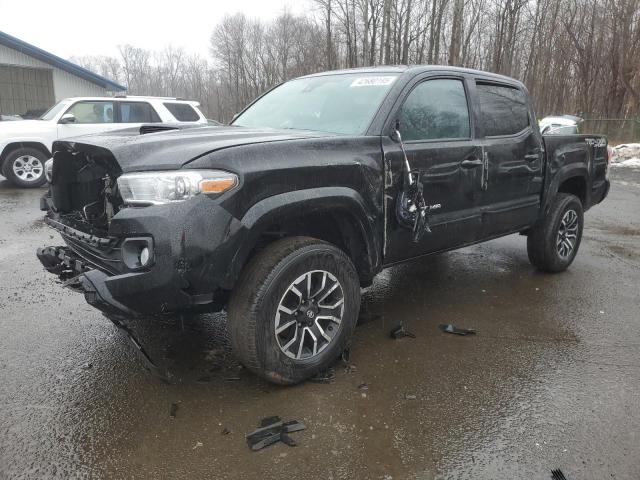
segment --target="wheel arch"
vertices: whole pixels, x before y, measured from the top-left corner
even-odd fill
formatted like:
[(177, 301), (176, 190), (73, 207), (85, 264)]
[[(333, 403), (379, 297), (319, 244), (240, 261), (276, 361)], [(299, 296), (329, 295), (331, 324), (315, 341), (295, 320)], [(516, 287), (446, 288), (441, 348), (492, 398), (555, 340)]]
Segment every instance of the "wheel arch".
[(6, 159), (10, 153), (17, 149), (22, 148), (33, 148), (38, 150), (44, 154), (47, 158), (51, 158), (51, 153), (44, 143), (37, 141), (12, 141), (6, 145), (0, 154), (0, 165), (3, 165)]
[(377, 244), (371, 215), (368, 215), (364, 202), (359, 193), (352, 189), (344, 187), (325, 187), (321, 188), (295, 191), (269, 197), (257, 203), (247, 211), (241, 221), (248, 232), (248, 237), (238, 252), (232, 266), (232, 278), (237, 278), (248, 261), (259, 251), (273, 241), (288, 236), (308, 236), (329, 242), (341, 249), (351, 258), (360, 277), (361, 284), (368, 285), (379, 268), (381, 262), (380, 251)]
[(569, 193), (577, 196), (580, 200), (585, 211), (589, 208), (591, 200), (589, 189), (589, 178), (587, 166), (582, 164), (570, 164), (559, 169), (550, 182), (544, 205), (542, 212), (547, 215), (554, 201), (559, 193)]

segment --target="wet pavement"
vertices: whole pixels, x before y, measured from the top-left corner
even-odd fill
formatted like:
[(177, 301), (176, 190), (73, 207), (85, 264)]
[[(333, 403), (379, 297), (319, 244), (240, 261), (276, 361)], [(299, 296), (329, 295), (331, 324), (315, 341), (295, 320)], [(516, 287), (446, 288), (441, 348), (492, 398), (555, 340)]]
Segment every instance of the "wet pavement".
[[(555, 275), (537, 273), (528, 263), (524, 237), (513, 236), (386, 270), (363, 295), (362, 315), (353, 342), (349, 366), (337, 364), (333, 383), (307, 383), (293, 387), (276, 387), (254, 377), (237, 366), (229, 349), (224, 314), (179, 317), (138, 325), (149, 341), (149, 349), (172, 379), (167, 385), (142, 368), (129, 341), (103, 316), (85, 304), (81, 295), (61, 289), (55, 278), (42, 270), (34, 254), (36, 247), (59, 243), (57, 236), (41, 223), (37, 203), (42, 190), (19, 190), (0, 180), (0, 478), (317, 478), (418, 479), (551, 478), (551, 470), (560, 467), (568, 479), (640, 479), (640, 171), (617, 169), (609, 199), (587, 213), (581, 252), (568, 272)], [(272, 415), (303, 421), (308, 429), (290, 435), (299, 443), (293, 448), (281, 443), (255, 453), (248, 449), (243, 435), (255, 429), (260, 418)], [(387, 334), (404, 318), (417, 338), (394, 341)], [(478, 330), (475, 336), (459, 337), (439, 331), (442, 322)]]

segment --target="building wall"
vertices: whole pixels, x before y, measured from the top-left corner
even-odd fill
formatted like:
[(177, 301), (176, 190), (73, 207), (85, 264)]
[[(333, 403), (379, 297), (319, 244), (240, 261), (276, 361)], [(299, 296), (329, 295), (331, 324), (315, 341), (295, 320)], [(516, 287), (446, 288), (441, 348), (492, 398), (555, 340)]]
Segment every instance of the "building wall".
[(28, 112), (33, 116), (42, 110), (55, 103), (53, 77), (51, 69), (25, 67), (12, 65), (0, 64), (0, 114), (15, 115), (23, 115)]
[(0, 45), (0, 64), (14, 65), (19, 66), (37, 68), (45, 68), (53, 71), (53, 79), (55, 100), (56, 102), (62, 99), (73, 96), (106, 96), (109, 92), (101, 87), (53, 66), (24, 54), (18, 51), (4, 45)]

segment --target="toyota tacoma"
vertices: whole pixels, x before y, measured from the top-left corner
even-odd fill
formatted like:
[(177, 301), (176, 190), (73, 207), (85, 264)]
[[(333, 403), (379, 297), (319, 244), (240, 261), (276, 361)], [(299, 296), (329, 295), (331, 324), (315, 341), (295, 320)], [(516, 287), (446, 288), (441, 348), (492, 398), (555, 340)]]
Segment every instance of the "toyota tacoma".
[(86, 300), (112, 318), (144, 317), (183, 311), (226, 311), (232, 347), (245, 367), (274, 383), (298, 383), (324, 369), (344, 351), (357, 323), (361, 292), (381, 270), (398, 263), (515, 233), (526, 235), (530, 263), (544, 272), (561, 272), (571, 264), (579, 250), (585, 211), (605, 198), (609, 190), (606, 138), (592, 135), (542, 136), (526, 88), (517, 80), (489, 73), (452, 67), (420, 66), (370, 68), (321, 73), (298, 78), (277, 86), (250, 104), (228, 126), (158, 129), (135, 128), (54, 142), (50, 189), (41, 202), (47, 224), (60, 233), (65, 245), (44, 247), (36, 252), (44, 267), (64, 279), (66, 285), (84, 293)]

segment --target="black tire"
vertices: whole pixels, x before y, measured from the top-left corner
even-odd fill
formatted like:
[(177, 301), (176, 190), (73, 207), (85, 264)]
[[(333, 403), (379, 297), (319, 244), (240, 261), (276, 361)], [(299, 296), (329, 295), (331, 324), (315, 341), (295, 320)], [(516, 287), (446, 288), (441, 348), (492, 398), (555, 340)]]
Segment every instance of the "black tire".
[[(28, 147), (24, 147), (13, 150), (9, 153), (6, 158), (2, 168), (2, 173), (10, 182), (19, 187), (28, 188), (34, 188), (42, 186), (46, 181), (44, 163), (48, 160), (47, 156), (38, 149)], [(21, 178), (14, 169), (14, 165), (18, 162), (24, 163), (26, 158), (37, 160), (36, 165), (38, 165), (37, 169), (24, 173)]]
[[(251, 371), (271, 382), (283, 385), (296, 384), (312, 376), (331, 365), (342, 353), (347, 346), (357, 322), (360, 305), (360, 282), (353, 263), (343, 251), (328, 243), (308, 237), (291, 237), (273, 242), (252, 259), (243, 271), (229, 302), (228, 321), (232, 346), (241, 363)], [(325, 330), (336, 330), (333, 337), (322, 349), (318, 347), (318, 353), (308, 358), (291, 358), (281, 348), (276, 337), (276, 313), (281, 312), (280, 305), (293, 283), (308, 272), (319, 270), (327, 272), (339, 282), (343, 300), (342, 320), (337, 327), (324, 325)], [(302, 312), (302, 320), (319, 322), (319, 319), (308, 320)], [(296, 337), (299, 331), (298, 326), (294, 325)]]
[[(566, 270), (573, 261), (578, 251), (581, 241), (584, 215), (581, 202), (575, 195), (564, 193), (559, 193), (547, 216), (542, 223), (532, 228), (527, 240), (527, 249), (530, 262), (540, 270), (552, 273), (560, 272)], [(570, 244), (573, 239), (573, 247), (569, 253), (563, 255), (558, 244), (562, 243), (561, 230), (566, 233), (566, 228), (562, 227), (563, 219), (570, 218), (574, 215), (567, 213), (571, 211), (575, 212), (577, 223), (575, 230), (575, 239), (567, 238)]]

